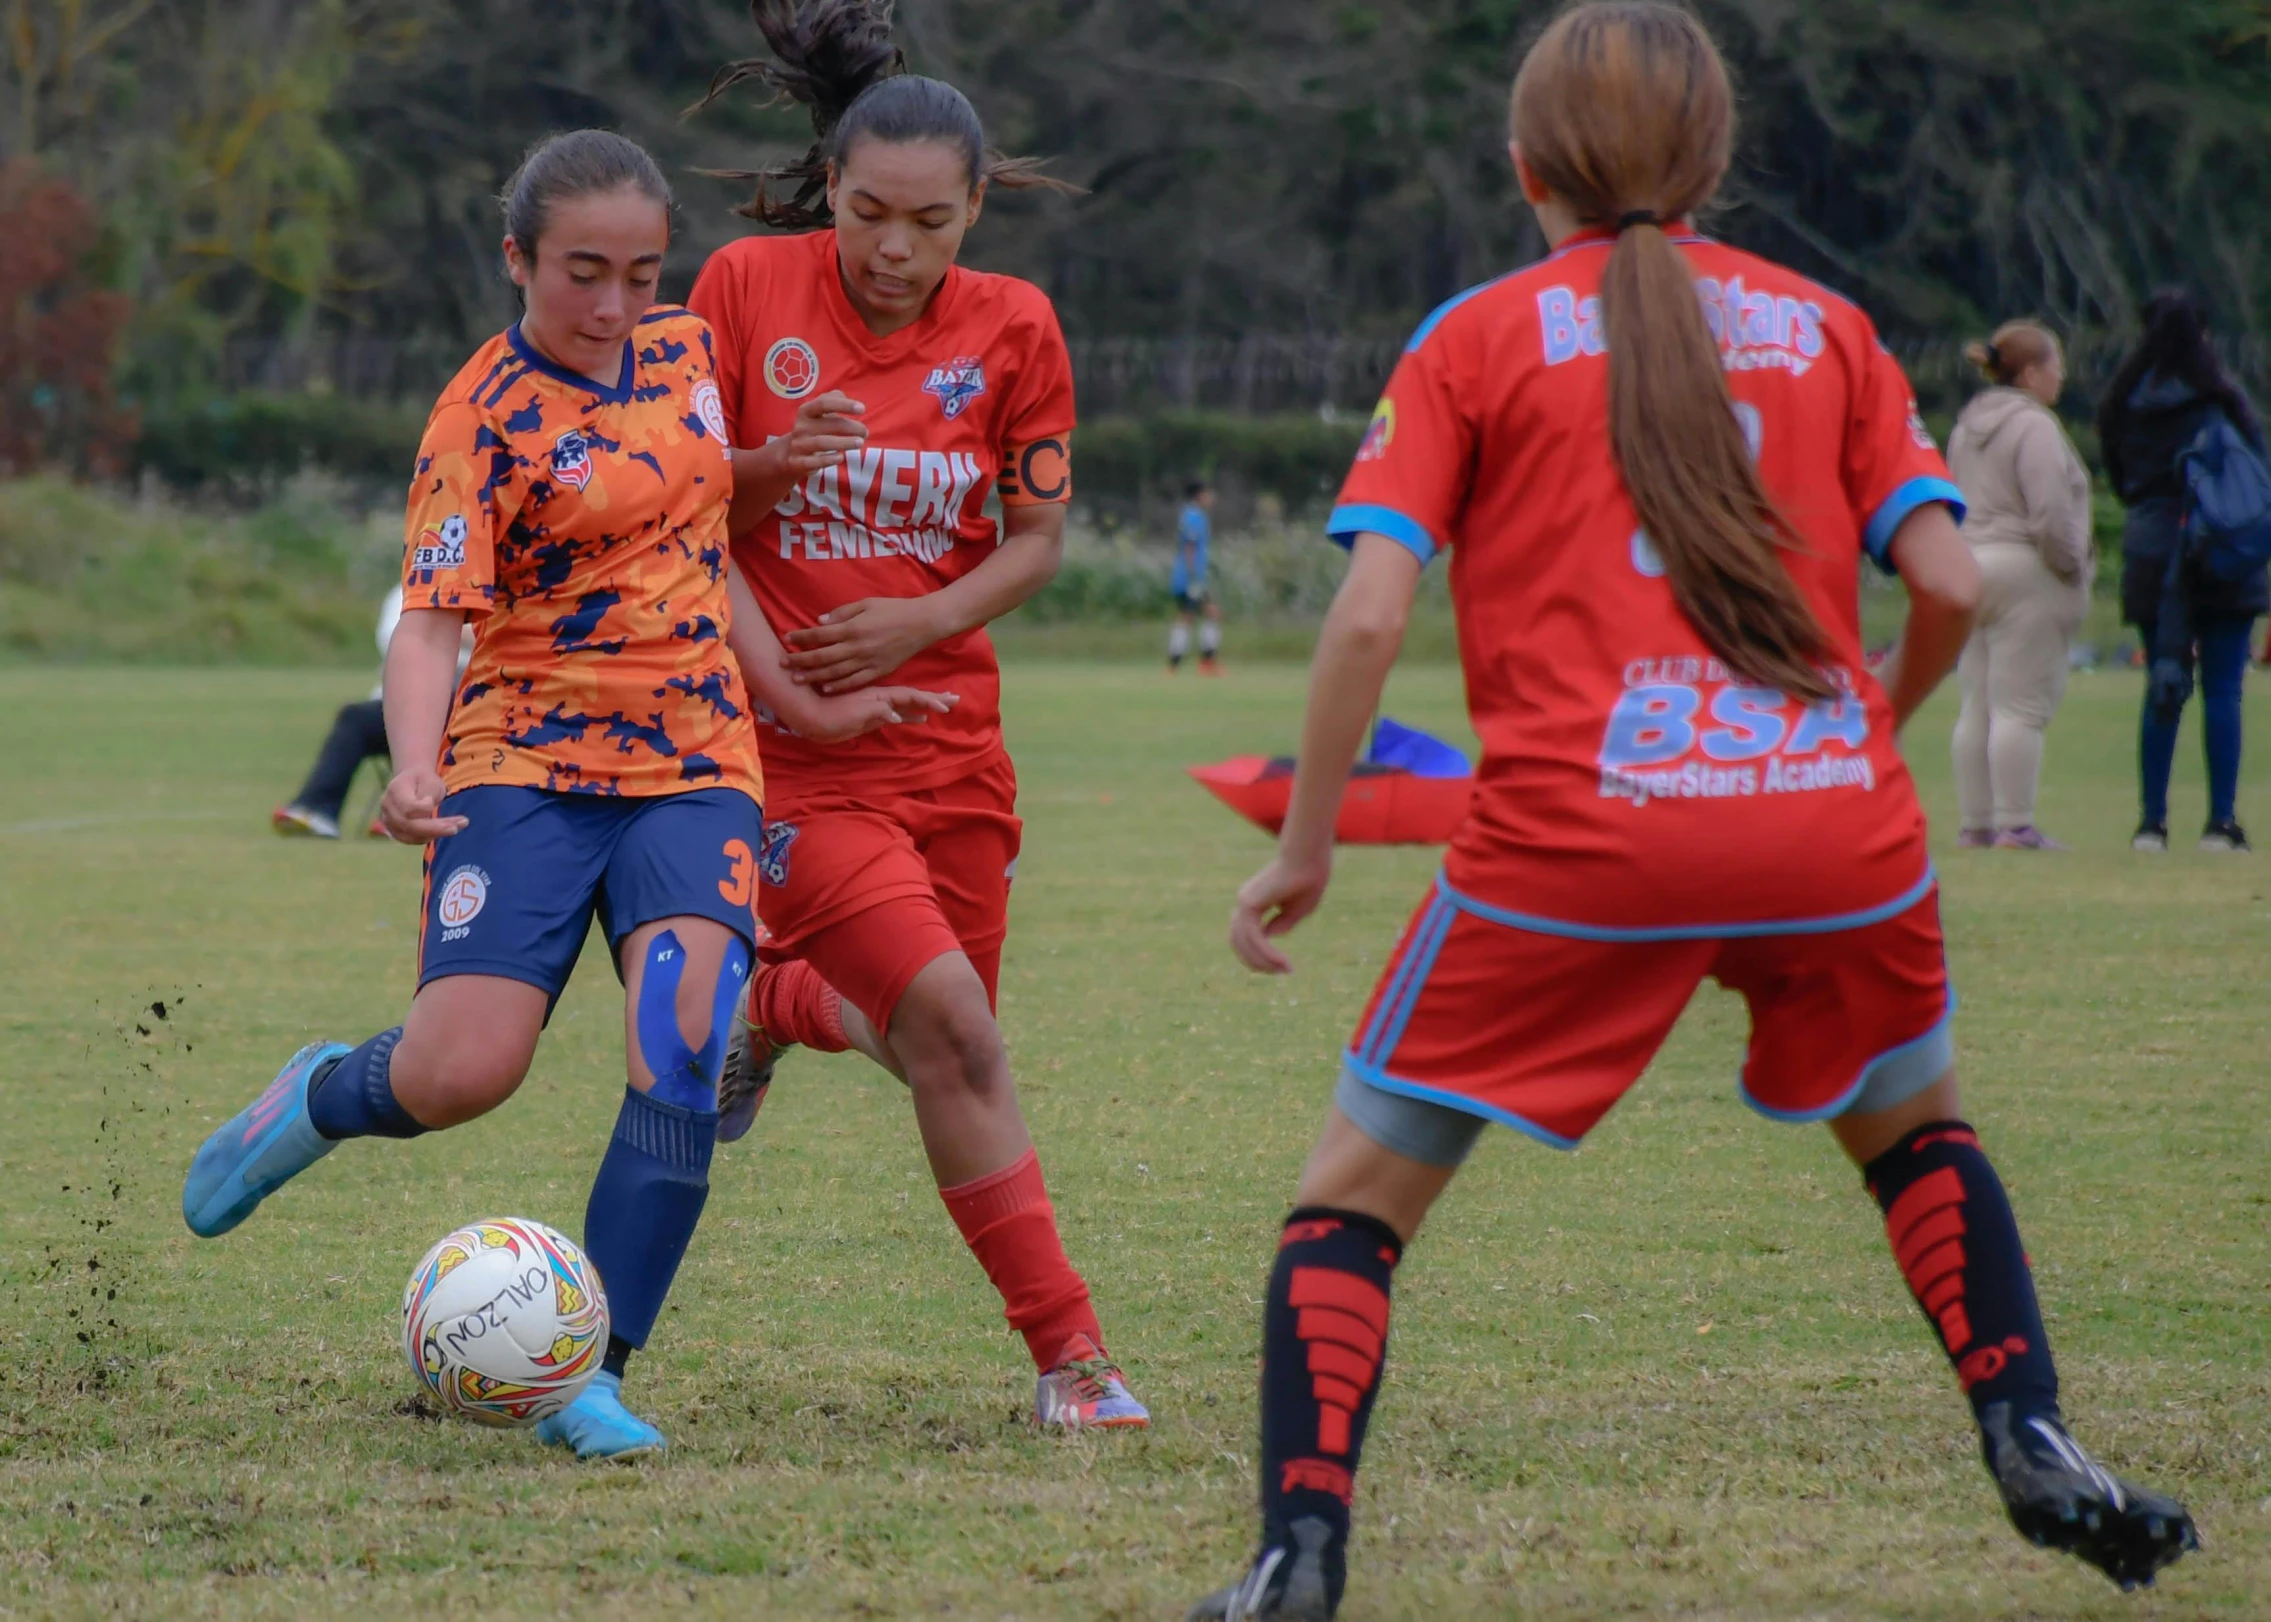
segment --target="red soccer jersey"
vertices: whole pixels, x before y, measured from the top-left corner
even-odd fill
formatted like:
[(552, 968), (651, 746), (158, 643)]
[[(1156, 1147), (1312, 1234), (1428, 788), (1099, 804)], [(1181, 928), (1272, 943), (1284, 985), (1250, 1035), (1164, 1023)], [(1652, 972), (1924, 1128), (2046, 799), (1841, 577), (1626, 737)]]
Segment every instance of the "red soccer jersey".
[(463, 609), (477, 627), (476, 647), (449, 720), (441, 766), (450, 791), (491, 783), (644, 796), (727, 785), (762, 798), (757, 743), (739, 670), (726, 648), (725, 519), (733, 481), (705, 324), (681, 308), (654, 308), (625, 343), (620, 381), (609, 387), (553, 364), (512, 329), (484, 344), (438, 399), (422, 440), (407, 509), (403, 608)]
[[(989, 487), (1010, 505), (1070, 499), (1069, 437), (1075, 421), (1070, 359), (1047, 295), (1023, 280), (953, 267), (921, 320), (882, 339), (864, 326), (841, 286), (833, 229), (801, 235), (743, 238), (717, 251), (704, 267), (688, 302), (717, 333), (718, 369), (732, 444), (753, 448), (789, 431), (799, 402), (820, 391), (839, 390), (864, 403), (869, 440), (840, 466), (815, 472), (733, 550), (776, 633), (814, 626), (822, 614), (865, 597), (913, 597), (933, 592), (975, 569), (998, 543), (998, 524), (983, 511)], [(767, 768), (777, 782), (908, 792), (954, 781), (982, 768), (1001, 752), (998, 664), (990, 640), (981, 628), (923, 650), (890, 676), (892, 682), (960, 694), (957, 709), (924, 725), (885, 728), (844, 744), (812, 745), (758, 709)]]
[(1598, 291), (1613, 239), (1587, 232), (1541, 263), (1455, 298), (1421, 325), (1394, 374), (1328, 526), (1339, 541), (1377, 532), (1428, 558), (1447, 548), (1471, 716), (1484, 747), (1474, 811), (1447, 858), (1446, 881), (1482, 915), (1552, 932), (1617, 938), (1841, 926), (1913, 900), (1930, 881), (1921, 810), (1896, 744), (1888, 701), (1862, 660), (1857, 574), (1864, 551), (1883, 564), (1894, 531), (1922, 504), (1963, 502), (1917, 412), (1908, 382), (1859, 309), (1787, 269), (1715, 242), (1679, 234), (1765, 483), (1808, 547), (1784, 557), (1831, 641), (1830, 674), (1852, 696), (1806, 708), (1729, 675), (1680, 611), (1615, 465), (1607, 426), (1609, 368)]

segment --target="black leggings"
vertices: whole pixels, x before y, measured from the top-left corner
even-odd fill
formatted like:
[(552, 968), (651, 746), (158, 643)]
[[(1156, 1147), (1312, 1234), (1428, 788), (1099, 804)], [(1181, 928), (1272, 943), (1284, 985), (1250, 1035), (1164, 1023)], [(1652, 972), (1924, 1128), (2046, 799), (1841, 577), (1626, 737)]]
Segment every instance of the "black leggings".
[(305, 810), (316, 812), (337, 821), (355, 773), (364, 760), (388, 754), (382, 703), (375, 699), (342, 706), (305, 783), (292, 803)]

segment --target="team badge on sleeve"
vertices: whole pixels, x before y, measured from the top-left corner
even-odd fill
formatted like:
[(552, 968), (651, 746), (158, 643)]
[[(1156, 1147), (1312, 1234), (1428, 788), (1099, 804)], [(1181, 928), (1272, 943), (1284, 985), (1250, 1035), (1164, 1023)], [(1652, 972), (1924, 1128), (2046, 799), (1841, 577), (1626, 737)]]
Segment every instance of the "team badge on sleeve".
[(691, 399), (697, 416), (706, 432), (721, 446), (726, 446), (728, 437), (719, 388), (713, 380), (705, 379), (694, 386)]
[(768, 350), (764, 359), (763, 372), (767, 385), (777, 396), (790, 400), (800, 400), (811, 394), (819, 384), (820, 364), (816, 351), (803, 338), (785, 337), (776, 341)]
[(581, 430), (572, 428), (565, 431), (556, 439), (550, 455), (552, 475), (558, 482), (580, 491), (589, 484), (592, 474), (592, 463), (589, 443)]
[(1356, 455), (1356, 462), (1378, 461), (1393, 442), (1396, 428), (1396, 407), (1392, 398), (1383, 397), (1378, 404)]
[(957, 419), (971, 402), (986, 392), (987, 386), (981, 357), (957, 357), (948, 364), (934, 368), (922, 385), (922, 389), (939, 400), (944, 417), (949, 420)]
[(461, 568), (466, 564), (465, 547), (468, 531), (467, 522), (462, 515), (453, 514), (436, 526), (422, 530), (419, 543), (413, 554), (412, 565), (415, 569), (428, 570)]

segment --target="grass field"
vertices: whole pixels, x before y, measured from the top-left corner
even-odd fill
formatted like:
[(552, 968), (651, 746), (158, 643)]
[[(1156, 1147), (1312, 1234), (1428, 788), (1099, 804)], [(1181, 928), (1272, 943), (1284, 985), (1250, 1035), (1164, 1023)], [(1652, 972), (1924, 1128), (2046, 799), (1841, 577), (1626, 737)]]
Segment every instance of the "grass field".
[[(586, 957), (521, 1098), (480, 1124), (408, 1145), (350, 1144), (224, 1242), (192, 1242), (177, 1217), (180, 1174), (197, 1142), (313, 1033), (358, 1037), (396, 1019), (411, 986), (417, 859), (391, 846), (280, 843), (264, 827), (356, 674), (0, 668), (13, 765), (0, 799), (0, 1611), (38, 1615), (629, 1614), (790, 1617), (1171, 1618), (1249, 1553), (1256, 1304), (1276, 1226), (1364, 990), (1434, 863), (1430, 851), (1347, 852), (1327, 915), (1296, 938), (1299, 977), (1270, 984), (1237, 973), (1220, 941), (1229, 894), (1267, 847), (1179, 775), (1181, 764), (1291, 743), (1302, 676), (1286, 665), (1170, 684), (1150, 666), (1021, 662), (1006, 683), (1028, 823), (1002, 1011), (1068, 1238), (1156, 1428), (1147, 1435), (1044, 1441), (1023, 1429), (1031, 1370), (933, 1194), (902, 1092), (856, 1060), (793, 1057), (751, 1143), (721, 1152), (707, 1221), (635, 1387), (674, 1445), (660, 1460), (596, 1469), (420, 1412), (392, 1339), (402, 1278), (433, 1237), (475, 1214), (528, 1213), (573, 1230), (621, 1088), (617, 994), (600, 956)], [(1874, 1209), (1823, 1133), (1768, 1126), (1736, 1102), (1737, 1011), (1706, 991), (1648, 1079), (1577, 1156), (1493, 1134), (1403, 1269), (1392, 1365), (1362, 1491), (1350, 1618), (2253, 1618), (2271, 1615), (2271, 1132), (2262, 980), (2271, 859), (2131, 856), (2133, 676), (2081, 677), (2054, 736), (2044, 821), (2079, 847), (2064, 857), (1942, 852), (1971, 1113), (2004, 1168), (2028, 1234), (2078, 1431), (2113, 1464), (2189, 1498), (2208, 1547), (2144, 1597), (2017, 1543), (2002, 1523), (1948, 1372), (1887, 1257)], [(1456, 729), (1456, 672), (1423, 666), (1398, 674), (1391, 712)], [(1950, 827), (1943, 704), (1911, 736), (1945, 846)], [(2176, 820), (2199, 825), (2198, 763), (2188, 744)]]

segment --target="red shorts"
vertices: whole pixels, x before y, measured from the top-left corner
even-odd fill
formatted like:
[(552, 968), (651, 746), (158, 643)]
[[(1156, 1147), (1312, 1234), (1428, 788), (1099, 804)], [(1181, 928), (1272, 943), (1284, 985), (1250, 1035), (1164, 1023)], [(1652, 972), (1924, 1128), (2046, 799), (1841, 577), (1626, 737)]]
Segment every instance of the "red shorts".
[(1021, 843), (1014, 769), (1005, 754), (969, 776), (935, 788), (903, 794), (811, 793), (772, 779), (756, 906), (770, 939), (759, 944), (761, 961), (804, 960), (883, 1032), (907, 986), (926, 965), (951, 952), (964, 952), (977, 969), (991, 1000), (996, 995), (1011, 879)]
[(1740, 1085), (1746, 1103), (1776, 1120), (1811, 1121), (1912, 1096), (1952, 1067), (1950, 991), (1934, 883), (1928, 874), (1915, 890), (1882, 908), (1848, 917), (1648, 938), (1566, 925), (1567, 934), (1511, 925), (1439, 880), (1398, 944), (1346, 1056), (1350, 1073), (1380, 1089), (1501, 1122), (1557, 1147), (1574, 1148), (1640, 1076), (1706, 976), (1746, 997), (1753, 1025)]

